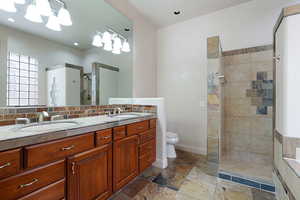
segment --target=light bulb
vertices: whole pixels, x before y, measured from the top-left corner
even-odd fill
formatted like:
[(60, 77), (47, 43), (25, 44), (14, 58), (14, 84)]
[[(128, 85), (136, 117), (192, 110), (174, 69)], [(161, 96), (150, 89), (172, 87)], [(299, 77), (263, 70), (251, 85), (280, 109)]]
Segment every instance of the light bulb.
[(25, 13), (25, 18), (30, 21), (37, 23), (42, 23), (43, 21), (43, 20), (40, 14), (35, 5), (31, 4), (27, 7), (26, 15)]
[(63, 7), (59, 10), (58, 17), (58, 19), (60, 24), (66, 26), (71, 26), (72, 24), (71, 16), (68, 10)]
[(37, 9), (40, 13), (40, 15), (49, 17), (50, 15), (51, 17), (52, 11), (50, 4), (48, 0), (36, 0), (36, 7)]
[(14, 0), (14, 3), (17, 4), (25, 4), (27, 2), (24, 0)]
[(14, 0), (2, 0), (0, 4), (0, 10), (3, 10), (7, 12), (16, 12), (17, 10), (15, 6), (15, 4)]
[(116, 51), (120, 50), (122, 47), (122, 42), (120, 38), (116, 36), (115, 38), (114, 36), (114, 40), (113, 49)]
[(112, 36), (109, 32), (105, 31), (107, 32), (104, 32), (103, 37), (103, 42), (105, 43), (112, 40)]
[(102, 47), (103, 45), (101, 36), (98, 34), (96, 34), (93, 39), (93, 41), (92, 45), (98, 47)]
[(113, 49), (112, 40), (108, 40), (110, 41), (106, 41), (104, 44), (104, 48), (103, 49), (107, 51), (112, 51)]
[(130, 45), (127, 40), (125, 41), (124, 41), (122, 49), (123, 52), (130, 52), (131, 51), (130, 46)]
[(61, 31), (61, 27), (59, 22), (58, 17), (53, 14), (49, 17), (49, 19), (46, 25), (47, 28), (52, 30), (55, 31)]

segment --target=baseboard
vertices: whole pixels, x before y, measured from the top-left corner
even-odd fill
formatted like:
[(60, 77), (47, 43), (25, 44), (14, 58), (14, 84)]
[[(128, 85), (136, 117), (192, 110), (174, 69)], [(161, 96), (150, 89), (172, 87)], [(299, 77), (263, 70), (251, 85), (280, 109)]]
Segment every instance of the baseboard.
[(164, 169), (168, 167), (168, 162), (167, 158), (165, 159), (157, 159), (155, 163), (152, 165), (158, 168)]
[(181, 150), (193, 153), (202, 155), (206, 155), (206, 149), (194, 147), (182, 145), (176, 145), (175, 148)]

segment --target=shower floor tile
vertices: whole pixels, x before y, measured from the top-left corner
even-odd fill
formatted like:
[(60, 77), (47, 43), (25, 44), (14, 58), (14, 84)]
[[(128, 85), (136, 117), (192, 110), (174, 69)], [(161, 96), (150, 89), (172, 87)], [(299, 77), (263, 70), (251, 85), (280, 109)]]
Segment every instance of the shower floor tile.
[(270, 156), (268, 156), (257, 154), (245, 152), (231, 153), (230, 152), (223, 155), (222, 154), (220, 165), (220, 170), (227, 172), (228, 172), (241, 175), (248, 178), (256, 179), (268, 182), (272, 182), (272, 162)]

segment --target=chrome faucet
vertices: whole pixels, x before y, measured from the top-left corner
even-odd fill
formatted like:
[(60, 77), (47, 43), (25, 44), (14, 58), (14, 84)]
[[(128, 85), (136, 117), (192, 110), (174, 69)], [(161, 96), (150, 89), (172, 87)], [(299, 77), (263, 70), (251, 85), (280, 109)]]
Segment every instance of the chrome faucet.
[(48, 112), (44, 111), (40, 113), (39, 112), (38, 122), (43, 122), (45, 117), (49, 117), (49, 116)]

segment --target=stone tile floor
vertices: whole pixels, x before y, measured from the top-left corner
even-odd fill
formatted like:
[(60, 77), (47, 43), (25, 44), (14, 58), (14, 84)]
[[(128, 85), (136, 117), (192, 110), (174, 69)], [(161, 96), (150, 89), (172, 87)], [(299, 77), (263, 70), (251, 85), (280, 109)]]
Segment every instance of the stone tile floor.
[(217, 175), (218, 167), (216, 164), (207, 162), (205, 157), (198, 155), (181, 151), (177, 151), (177, 159), (169, 159), (169, 167), (166, 169), (160, 169), (153, 167), (146, 170), (142, 175), (138, 177), (123, 189), (112, 197), (110, 200), (275, 200), (274, 195), (266, 192), (222, 180), (216, 177)]

